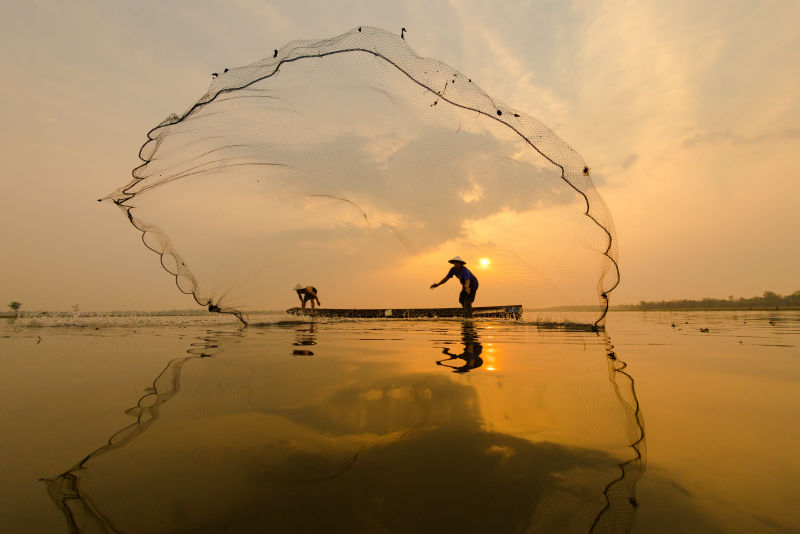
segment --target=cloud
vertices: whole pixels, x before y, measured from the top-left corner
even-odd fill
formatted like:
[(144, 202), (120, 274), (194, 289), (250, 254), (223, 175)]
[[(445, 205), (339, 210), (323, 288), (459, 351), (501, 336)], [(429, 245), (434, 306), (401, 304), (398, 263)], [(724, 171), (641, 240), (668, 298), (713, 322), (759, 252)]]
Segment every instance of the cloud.
[(629, 156), (625, 158), (621, 165), (622, 169), (627, 169), (633, 165), (637, 162), (639, 158), (639, 154), (630, 154)]
[(724, 144), (739, 145), (755, 145), (767, 142), (777, 142), (791, 140), (800, 139), (800, 128), (789, 128), (787, 129), (770, 131), (755, 135), (743, 135), (729, 130), (715, 131), (709, 131), (695, 134), (683, 141), (680, 145), (685, 148), (694, 148), (703, 145), (720, 145)]

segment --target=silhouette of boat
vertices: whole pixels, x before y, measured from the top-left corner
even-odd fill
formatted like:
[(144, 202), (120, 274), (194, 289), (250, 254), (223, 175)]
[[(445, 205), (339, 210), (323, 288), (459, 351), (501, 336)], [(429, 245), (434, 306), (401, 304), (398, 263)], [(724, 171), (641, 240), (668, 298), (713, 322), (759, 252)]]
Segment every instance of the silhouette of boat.
[[(365, 318), (433, 318), (464, 317), (465, 313), (462, 307), (456, 308), (401, 308), (351, 309), (317, 308), (313, 311), (306, 309), (306, 314), (322, 317)], [(495, 318), (507, 318), (520, 319), (522, 312), (522, 305), (503, 305), (499, 306), (472, 307), (472, 318), (490, 317)], [(297, 306), (286, 310), (289, 315), (303, 315), (303, 310)]]

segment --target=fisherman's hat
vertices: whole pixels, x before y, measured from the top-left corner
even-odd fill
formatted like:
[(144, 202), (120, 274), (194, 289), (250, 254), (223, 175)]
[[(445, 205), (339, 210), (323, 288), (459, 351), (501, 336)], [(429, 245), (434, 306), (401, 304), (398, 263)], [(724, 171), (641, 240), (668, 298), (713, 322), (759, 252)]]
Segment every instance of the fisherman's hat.
[(464, 260), (459, 256), (455, 256), (455, 257), (447, 261), (454, 264), (454, 263), (459, 262), (463, 264), (466, 264), (466, 261)]
[(297, 283), (293, 290), (300, 290), (305, 288), (298, 283)]

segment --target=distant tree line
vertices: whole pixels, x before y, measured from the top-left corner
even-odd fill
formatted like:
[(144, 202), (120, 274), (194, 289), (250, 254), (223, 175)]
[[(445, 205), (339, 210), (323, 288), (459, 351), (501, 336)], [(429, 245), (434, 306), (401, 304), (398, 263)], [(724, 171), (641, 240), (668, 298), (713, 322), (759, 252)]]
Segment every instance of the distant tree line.
[(638, 304), (613, 306), (614, 308), (624, 310), (660, 310), (679, 309), (683, 310), (690, 309), (767, 309), (800, 308), (800, 289), (791, 294), (783, 296), (771, 291), (765, 291), (762, 296), (735, 299), (732, 295), (725, 299), (704, 298), (700, 300), (691, 300), (687, 299), (666, 301), (642, 301)]
[(19, 311), (22, 305), (20, 302), (16, 301), (12, 301), (8, 305), (15, 317), (19, 317)]

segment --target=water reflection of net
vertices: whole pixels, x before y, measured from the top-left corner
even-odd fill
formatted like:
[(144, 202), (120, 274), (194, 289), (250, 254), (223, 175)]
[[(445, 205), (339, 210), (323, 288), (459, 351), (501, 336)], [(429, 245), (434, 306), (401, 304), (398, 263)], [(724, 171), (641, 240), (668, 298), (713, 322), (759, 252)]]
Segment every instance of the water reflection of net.
[(122, 447), (146, 431), (160, 416), (161, 407), (179, 393), (181, 372), (188, 360), (213, 356), (218, 350), (220, 337), (238, 336), (238, 332), (209, 332), (210, 335), (201, 341), (192, 343), (187, 351), (191, 356), (172, 359), (153, 381), (152, 385), (143, 396), (138, 399), (136, 406), (126, 411), (126, 414), (134, 416), (137, 420), (111, 435), (106, 444), (91, 452), (68, 470), (52, 479), (42, 479), (47, 485), (48, 493), (65, 516), (71, 532), (120, 532), (113, 524), (106, 513), (93, 503), (91, 496), (81, 489), (80, 482), (82, 472), (90, 461), (117, 448)]
[[(629, 445), (634, 455), (619, 464), (620, 474), (618, 478), (610, 482), (603, 491), (606, 503), (593, 522), (590, 532), (615, 532), (615, 526), (624, 523), (632, 525), (638, 505), (635, 495), (636, 484), (643, 473), (646, 463), (646, 449), (644, 421), (637, 396), (633, 377), (626, 371), (627, 363), (618, 359), (610, 339), (606, 337), (609, 374), (609, 380), (629, 421), (627, 426)], [(618, 380), (622, 381), (621, 386)]]
[[(411, 531), (423, 524), (435, 530), (495, 531), (629, 532), (635, 518), (635, 485), (644, 463), (643, 429), (632, 379), (609, 347), (608, 352), (609, 381), (624, 412), (634, 458), (621, 461), (598, 450), (523, 439), (503, 431), (493, 431), (482, 424), (478, 392), (450, 379), (450, 371), (436, 374), (399, 374), (367, 380), (342, 380), (342, 370), (328, 365), (318, 376), (302, 377), (286, 370), (318, 359), (291, 357), (295, 342), (319, 348), (318, 333), (307, 325), (292, 325), (280, 363), (265, 368), (291, 384), (269, 382), (276, 391), (262, 391), (256, 359), (233, 371), (224, 364), (238, 358), (224, 339), (216, 335), (189, 349), (194, 356), (172, 360), (132, 412), (138, 421), (110, 437), (108, 444), (86, 456), (71, 469), (47, 483), (51, 496), (65, 514), (73, 532), (148, 532), (148, 520), (167, 531), (212, 530), (223, 525), (240, 532), (313, 530), (325, 525), (332, 531), (374, 530)], [(188, 396), (202, 380), (211, 380), (202, 389), (212, 397), (195, 399), (184, 419), (167, 421), (155, 442), (150, 435), (164, 405), (182, 391), (182, 376), (191, 362), (193, 370)], [(225, 390), (251, 381), (254, 388), (246, 401), (239, 399), (236, 409), (216, 409), (214, 400), (225, 400)], [(306, 385), (325, 375), (329, 391), (316, 400), (308, 401)], [(247, 463), (247, 478), (227, 486), (233, 461)], [(468, 344), (480, 343), (479, 333), (465, 322), (460, 337)], [(197, 358), (210, 355), (210, 350), (222, 350), (220, 357), (203, 360), (213, 365), (204, 374)], [(221, 445), (231, 450), (216, 460), (201, 451)], [(188, 513), (183, 494), (199, 498)], [(259, 445), (256, 451), (242, 445), (251, 439)], [(177, 443), (161, 440), (172, 435), (182, 436)], [(170, 512), (184, 507), (183, 517)], [(198, 450), (195, 439), (207, 441)], [(431, 364), (441, 351), (431, 352)], [(187, 405), (170, 409), (186, 412)], [(208, 460), (219, 465), (205, 467)]]

